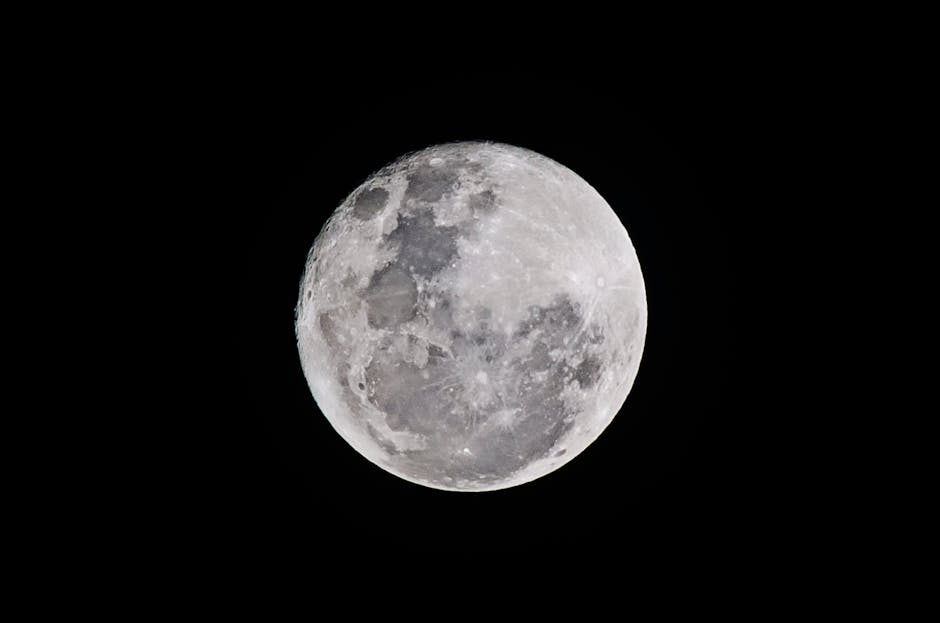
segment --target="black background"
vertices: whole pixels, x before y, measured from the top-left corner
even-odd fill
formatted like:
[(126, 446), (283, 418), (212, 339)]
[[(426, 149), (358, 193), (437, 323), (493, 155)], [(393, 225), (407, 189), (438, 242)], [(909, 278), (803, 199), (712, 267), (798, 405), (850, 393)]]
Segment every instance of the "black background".
[[(213, 467), (213, 488), (225, 490), (242, 539), (274, 548), (307, 545), (321, 549), (377, 544), (391, 556), (397, 546), (453, 553), (560, 543), (584, 549), (629, 548), (669, 535), (712, 533), (715, 539), (745, 530), (769, 485), (754, 458), (769, 444), (753, 405), (760, 401), (750, 380), (759, 363), (745, 359), (747, 289), (760, 272), (743, 244), (766, 220), (751, 209), (766, 191), (757, 184), (753, 147), (773, 121), (754, 108), (759, 92), (749, 70), (723, 71), (689, 61), (614, 58), (547, 63), (522, 53), (509, 54), (501, 63), (466, 63), (459, 68), (422, 57), (409, 64), (339, 62), (323, 58), (300, 67), (247, 60), (226, 78), (226, 94), (208, 114), (224, 126), (216, 148), (224, 152), (221, 184), (226, 190), (226, 272), (239, 296), (235, 329), (226, 337), (236, 358), (229, 395), (236, 400), (221, 415), (227, 453)], [(537, 151), (569, 167), (595, 187), (619, 215), (635, 245), (647, 286), (650, 325), (637, 380), (621, 412), (596, 442), (562, 469), (524, 486), (488, 493), (465, 494), (431, 490), (402, 480), (369, 463), (342, 440), (319, 411), (302, 374), (294, 338), (293, 312), (306, 254), (328, 215), (366, 176), (406, 152), (442, 142), (473, 139), (505, 142)]]

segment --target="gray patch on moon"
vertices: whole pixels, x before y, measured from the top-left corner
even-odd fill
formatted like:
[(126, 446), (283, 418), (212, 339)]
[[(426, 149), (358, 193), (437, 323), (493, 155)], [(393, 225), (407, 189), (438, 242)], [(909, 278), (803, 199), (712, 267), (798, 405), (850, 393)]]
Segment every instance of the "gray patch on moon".
[(395, 263), (403, 269), (410, 271), (418, 276), (430, 277), (447, 267), (457, 258), (458, 252), (457, 242), (458, 228), (450, 226), (435, 226), (433, 215), (429, 209), (421, 209), (411, 216), (400, 216), (397, 228), (386, 236), (386, 244), (397, 247), (398, 251)]
[(589, 388), (596, 384), (600, 377), (601, 369), (601, 363), (599, 358), (595, 355), (588, 355), (577, 367), (574, 373), (574, 377), (583, 389)]
[(439, 200), (446, 194), (452, 191), (458, 182), (459, 176), (458, 170), (450, 166), (432, 166), (426, 163), (422, 163), (405, 176), (408, 182), (404, 197), (426, 202), (434, 202)]
[(319, 313), (319, 325), (328, 345), (334, 352), (339, 350), (340, 344), (337, 333), (337, 329), (333, 321), (328, 312)]
[(396, 265), (390, 265), (375, 274), (366, 290), (365, 297), (368, 304), (367, 318), (370, 325), (377, 328), (387, 328), (396, 326), (413, 318), (416, 312), (417, 294), (417, 286), (413, 278), (406, 272)]
[(548, 333), (546, 343), (556, 347), (564, 344), (564, 336), (563, 331), (576, 326), (581, 322), (577, 304), (572, 302), (567, 295), (561, 294), (556, 296), (552, 304), (547, 306), (529, 306), (529, 315), (520, 325), (515, 334), (520, 337), (525, 337), (534, 331), (543, 332), (547, 329), (551, 329)]
[(429, 325), (450, 330), (456, 325), (453, 316), (453, 305), (449, 296), (445, 293), (441, 292), (435, 293), (428, 293), (422, 301), (422, 314), (427, 318)]
[[(432, 437), (449, 437), (461, 431), (463, 422), (451, 412), (456, 408), (454, 395), (446, 385), (451, 368), (431, 361), (423, 369), (413, 363), (402, 361), (395, 352), (379, 351), (365, 371), (370, 389), (369, 400), (385, 414), (386, 423), (392, 430), (409, 432)], [(427, 378), (423, 377), (422, 372), (427, 372)]]
[[(369, 399), (384, 415), (390, 429), (422, 436), (428, 441), (426, 449), (395, 452), (415, 475), (441, 485), (455, 481), (496, 482), (524, 468), (533, 461), (547, 457), (572, 428), (581, 405), (568, 403), (561, 397), (571, 381), (595, 382), (601, 368), (600, 360), (587, 355), (583, 360), (595, 362), (584, 366), (580, 378), (568, 361), (582, 356), (588, 346), (581, 316), (568, 297), (560, 294), (550, 306), (534, 306), (516, 334), (531, 336), (531, 346), (526, 350), (512, 349), (505, 336), (488, 328), (489, 309), (478, 309), (476, 324), (466, 329), (450, 324), (452, 338), (448, 352), (436, 345), (429, 345), (427, 363), (423, 368), (402, 359), (402, 354), (389, 339), (378, 347), (366, 371), (370, 391)], [(565, 357), (553, 357), (551, 352), (568, 341)]]
[(469, 207), (474, 214), (478, 214), (488, 215), (495, 211), (496, 207), (496, 196), (494, 192), (490, 190), (487, 190), (471, 195), (469, 199)]
[(388, 199), (389, 195), (388, 191), (382, 188), (374, 187), (363, 191), (358, 195), (353, 204), (353, 215), (360, 220), (368, 220), (376, 216), (384, 207)]
[(442, 359), (447, 357), (446, 352), (440, 347), (434, 344), (430, 344), (428, 347), (429, 362), (433, 358)]

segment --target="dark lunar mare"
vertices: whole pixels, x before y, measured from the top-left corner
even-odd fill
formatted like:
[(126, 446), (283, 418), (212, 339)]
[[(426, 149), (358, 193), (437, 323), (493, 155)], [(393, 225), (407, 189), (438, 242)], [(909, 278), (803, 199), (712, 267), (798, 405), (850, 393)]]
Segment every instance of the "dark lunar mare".
[(366, 290), (365, 297), (368, 304), (368, 310), (367, 315), (369, 324), (377, 328), (388, 328), (397, 326), (414, 318), (416, 311), (415, 306), (417, 302), (417, 284), (409, 273), (396, 264), (391, 264), (373, 275), (370, 284)]
[(485, 190), (484, 191), (471, 195), (469, 199), (469, 206), (474, 215), (478, 216), (491, 214), (496, 210), (497, 206), (496, 196), (492, 190)]
[(356, 198), (353, 203), (353, 215), (360, 220), (369, 220), (378, 214), (384, 208), (389, 196), (388, 190), (376, 187), (363, 190)]
[(439, 200), (446, 194), (451, 192), (457, 185), (459, 178), (459, 167), (453, 165), (460, 164), (452, 159), (448, 162), (444, 163), (440, 166), (432, 166), (427, 163), (420, 164), (406, 176), (407, 182), (405, 197), (425, 202), (434, 202)]
[[(574, 425), (577, 413), (560, 398), (563, 390), (573, 379), (586, 388), (596, 383), (602, 370), (601, 360), (586, 350), (598, 340), (599, 327), (584, 330), (579, 306), (562, 294), (551, 305), (530, 307), (528, 315), (510, 339), (514, 341), (530, 336), (534, 343), (530, 354), (512, 355), (506, 337), (488, 329), (488, 310), (481, 310), (477, 323), (470, 330), (461, 330), (449, 320), (453, 341), (450, 352), (431, 344), (427, 365), (423, 369), (402, 359), (389, 340), (379, 346), (366, 372), (369, 400), (384, 413), (391, 429), (427, 436), (429, 450), (406, 451), (396, 459), (396, 467), (411, 476), (447, 485), (461, 479), (483, 483), (500, 481), (550, 453)], [(501, 393), (495, 402), (482, 408), (472, 406), (463, 361), (472, 358), (495, 379), (502, 374)], [(514, 410), (518, 415), (511, 427), (483, 426), (497, 412), (505, 409)], [(549, 353), (559, 347), (570, 356), (555, 362)], [(387, 451), (387, 442), (375, 431), (369, 431)], [(471, 451), (467, 457), (460, 454), (464, 447)]]
[[(446, 201), (458, 184), (461, 172), (472, 168), (466, 159), (451, 158), (440, 166), (432, 166), (426, 162), (418, 165), (407, 176), (407, 185), (395, 229), (381, 238), (380, 247), (395, 252), (391, 264), (376, 272), (365, 294), (369, 307), (369, 322), (375, 328), (389, 328), (411, 319), (410, 311), (417, 302), (416, 279), (431, 278), (459, 260), (458, 237), (469, 232), (464, 227), (436, 225), (434, 209), (441, 201)], [(353, 212), (370, 218), (385, 206), (389, 194), (381, 188), (372, 188), (364, 191), (355, 199)], [(496, 208), (496, 195), (488, 190), (470, 196), (470, 205), (475, 214), (492, 213)]]
[(400, 217), (397, 228), (385, 237), (384, 244), (396, 248), (398, 252), (394, 263), (417, 276), (430, 277), (448, 267), (458, 256), (457, 240), (458, 228), (454, 226), (435, 226), (432, 209), (423, 207), (418, 209), (414, 215)]

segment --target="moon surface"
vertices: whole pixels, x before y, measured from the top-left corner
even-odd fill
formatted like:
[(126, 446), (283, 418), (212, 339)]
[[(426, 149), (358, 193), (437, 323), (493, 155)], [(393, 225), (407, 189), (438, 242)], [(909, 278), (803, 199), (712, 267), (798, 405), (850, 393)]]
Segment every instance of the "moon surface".
[(548, 474), (577, 456), (603, 432), (623, 405), (635, 379), (644, 346), (647, 324), (646, 293), (638, 259), (625, 227), (598, 192), (571, 170), (535, 152), (505, 144), (466, 142), (434, 146), (403, 157), (366, 179), (334, 212), (311, 247), (301, 284), (295, 327), (302, 368), (316, 402), (335, 430), (364, 457), (398, 477), (429, 487), (459, 491), (486, 491), (516, 486)]

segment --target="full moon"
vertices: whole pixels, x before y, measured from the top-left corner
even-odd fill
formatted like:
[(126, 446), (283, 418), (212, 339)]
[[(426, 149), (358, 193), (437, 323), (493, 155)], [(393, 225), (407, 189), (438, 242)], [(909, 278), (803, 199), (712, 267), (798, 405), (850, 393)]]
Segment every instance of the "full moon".
[(438, 145), (404, 156), (371, 176), (337, 208), (313, 243), (302, 278), (295, 327), (302, 370), (320, 410), (339, 434), (364, 457), (396, 476), (431, 488), (459, 491), (489, 491), (520, 485), (555, 471), (587, 448), (621, 410), (636, 377), (645, 342), (647, 315), (645, 287), (636, 252), (623, 224), (601, 195), (573, 171), (542, 155), (514, 146), (483, 141)]

